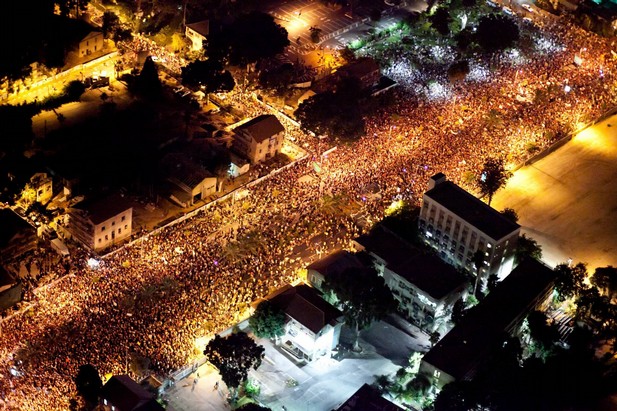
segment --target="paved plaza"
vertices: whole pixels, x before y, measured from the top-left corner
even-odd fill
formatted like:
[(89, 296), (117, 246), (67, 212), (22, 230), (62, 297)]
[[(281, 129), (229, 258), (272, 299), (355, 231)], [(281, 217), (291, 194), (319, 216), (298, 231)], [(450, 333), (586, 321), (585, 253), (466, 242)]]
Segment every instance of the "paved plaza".
[(568, 260), (587, 262), (591, 272), (598, 266), (617, 265), (617, 116), (613, 116), (584, 130), (559, 149), (534, 163), (515, 172), (505, 188), (496, 194), (492, 206), (499, 210), (508, 207), (515, 209), (519, 215), (523, 233), (535, 239), (542, 247), (544, 261), (552, 266)]
[[(257, 371), (250, 371), (249, 378), (260, 386), (260, 401), (274, 411), (285, 409), (289, 411), (328, 411), (336, 408), (365, 383), (373, 383), (377, 375), (393, 375), (400, 366), (407, 365), (409, 358), (414, 351), (425, 352), (428, 348), (428, 336), (411, 325), (405, 332), (385, 322), (377, 322), (369, 329), (362, 332), (360, 343), (363, 349), (361, 354), (342, 352), (339, 360), (325, 356), (307, 365), (298, 363), (278, 348), (274, 347), (270, 340), (256, 339), (265, 349), (265, 358)], [(215, 383), (221, 379), (218, 374), (210, 365), (204, 364), (180, 382), (165, 395), (169, 402), (168, 410), (173, 411), (222, 410), (231, 409), (225, 400), (228, 392), (222, 381), (216, 389)], [(351, 334), (347, 328), (342, 336), (343, 345), (351, 345)]]

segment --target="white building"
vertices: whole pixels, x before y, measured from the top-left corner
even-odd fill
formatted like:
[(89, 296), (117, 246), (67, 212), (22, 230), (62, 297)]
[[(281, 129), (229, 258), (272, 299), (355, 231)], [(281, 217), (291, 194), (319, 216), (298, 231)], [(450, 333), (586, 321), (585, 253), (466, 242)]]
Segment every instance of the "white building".
[(399, 312), (411, 322), (427, 332), (431, 332), (446, 326), (450, 311), (455, 302), (466, 295), (468, 282), (464, 276), (452, 267), (431, 254), (426, 254), (386, 228), (378, 225), (368, 233), (361, 236), (354, 240), (354, 248), (359, 251), (365, 251), (372, 259), (373, 265), (379, 274), (382, 275), (386, 284), (399, 304)]
[(279, 308), (286, 314), (287, 320), (285, 327), (285, 334), (281, 338), (280, 346), (299, 360), (311, 361), (323, 356), (330, 355), (332, 350), (338, 345), (341, 329), (343, 322), (342, 313), (335, 307), (323, 299), (319, 291), (305, 284), (301, 284), (294, 287), (289, 285), (276, 292), (274, 296), (268, 298), (273, 305)]
[(115, 194), (97, 199), (88, 199), (77, 204), (70, 209), (67, 229), (71, 236), (91, 250), (100, 251), (112, 245), (117, 244), (130, 237), (132, 233), (132, 208), (125, 197), (119, 194)]
[(442, 172), (431, 177), (428, 189), (425, 193), (419, 219), (419, 228), (425, 242), (437, 250), (440, 258), (456, 267), (465, 269), (475, 275), (476, 270), (472, 260), (475, 252), (480, 249), (485, 255), (484, 265), (480, 271), (481, 277), (485, 280), (492, 274), (497, 274), (501, 279), (508, 275), (512, 269), (515, 252), (520, 231), (520, 226), (452, 182), (447, 180)]
[(191, 49), (195, 51), (202, 50), (203, 44), (206, 40), (209, 33), (209, 20), (204, 20), (195, 23), (187, 24), (185, 30), (185, 34), (187, 38), (191, 41)]
[(101, 51), (104, 47), (104, 37), (102, 32), (98, 31), (91, 31), (79, 42), (78, 49), (79, 57), (84, 57)]
[(284, 127), (274, 115), (260, 115), (234, 129), (233, 144), (233, 148), (240, 154), (249, 160), (251, 164), (255, 164), (271, 158), (282, 149), (285, 131)]

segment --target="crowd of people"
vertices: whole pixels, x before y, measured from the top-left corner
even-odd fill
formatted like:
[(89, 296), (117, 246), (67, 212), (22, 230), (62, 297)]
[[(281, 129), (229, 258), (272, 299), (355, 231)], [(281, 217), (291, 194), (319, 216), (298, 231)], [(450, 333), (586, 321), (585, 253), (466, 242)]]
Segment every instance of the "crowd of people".
[[(470, 172), (474, 176), (488, 157), (502, 157), (514, 165), (528, 157), (531, 142), (542, 149), (577, 122), (594, 118), (615, 104), (615, 78), (609, 41), (583, 32), (566, 22), (547, 28), (564, 43), (565, 48), (521, 66), (499, 64), (487, 82), (467, 82), (451, 87), (456, 99), (430, 101), (403, 87), (393, 95), (393, 103), (367, 118), (368, 135), (352, 145), (341, 146), (325, 157), (326, 143), (303, 134), (285, 119), (287, 129), (311, 153), (308, 159), (251, 187), (249, 195), (241, 200), (223, 202), (204, 209), (194, 217), (159, 230), (103, 259), (96, 268), (87, 267), (85, 258), (57, 283), (34, 292), (29, 310), (0, 322), (0, 410), (66, 410), (75, 389), (72, 380), (81, 364), (95, 364), (102, 375), (125, 373), (136, 356), (150, 359), (150, 370), (165, 376), (194, 360), (202, 348), (196, 341), (233, 325), (252, 302), (295, 278), (306, 261), (298, 257), (298, 250), (312, 248), (322, 250), (345, 246), (363, 230), (344, 208), (348, 201), (375, 221), (394, 199), (404, 199), (417, 204), (431, 174), (444, 171), (449, 178), (464, 185)], [(523, 102), (516, 99), (522, 85), (531, 90), (548, 90), (555, 84), (559, 90), (548, 93), (546, 101)], [(243, 99), (253, 114), (266, 112), (266, 107), (241, 94), (232, 98)], [(584, 63), (575, 67), (572, 63), (576, 53), (584, 53)], [(322, 199), (325, 194), (342, 202), (336, 208)], [(499, 121), (488, 120), (493, 112)], [(571, 91), (562, 90), (566, 82)]]

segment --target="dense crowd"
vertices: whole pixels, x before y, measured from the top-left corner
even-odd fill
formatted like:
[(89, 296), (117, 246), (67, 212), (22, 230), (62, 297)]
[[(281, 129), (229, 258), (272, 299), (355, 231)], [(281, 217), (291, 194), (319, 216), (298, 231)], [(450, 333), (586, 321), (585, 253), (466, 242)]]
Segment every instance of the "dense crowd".
[[(545, 147), (563, 130), (577, 122), (595, 117), (616, 103), (612, 91), (616, 80), (608, 41), (583, 32), (566, 22), (547, 29), (566, 46), (518, 67), (504, 60), (495, 63), (488, 81), (471, 81), (448, 87), (455, 98), (431, 100), (403, 87), (393, 95), (393, 103), (367, 119), (368, 135), (353, 145), (340, 147), (326, 157), (320, 155), (328, 146), (297, 131), (294, 136), (313, 153), (308, 159), (252, 187), (246, 198), (209, 207), (194, 217), (158, 231), (104, 259), (96, 270), (81, 264), (59, 282), (36, 291), (29, 311), (0, 322), (0, 410), (65, 410), (75, 385), (71, 382), (81, 364), (92, 363), (104, 374), (126, 372), (129, 361), (136, 355), (151, 359), (151, 369), (164, 375), (191, 362), (199, 351), (196, 340), (232, 325), (251, 302), (295, 278), (302, 264), (298, 250), (346, 246), (361, 230), (348, 213), (329, 206), (321, 198), (324, 193), (351, 201), (373, 220), (380, 217), (393, 199), (403, 198), (417, 203), (430, 175), (441, 171), (463, 185), (469, 173), (476, 175), (486, 157), (501, 156), (514, 165), (529, 155), (529, 144)], [(566, 79), (571, 91), (550, 94), (547, 101), (526, 102), (517, 100), (522, 85), (533, 92), (556, 84), (562, 90)], [(232, 99), (242, 99), (253, 115), (267, 109), (240, 93)], [(584, 49), (584, 63), (577, 68), (572, 65), (574, 55)], [(499, 122), (487, 120), (490, 112), (498, 112)], [(285, 120), (290, 131), (293, 125)]]

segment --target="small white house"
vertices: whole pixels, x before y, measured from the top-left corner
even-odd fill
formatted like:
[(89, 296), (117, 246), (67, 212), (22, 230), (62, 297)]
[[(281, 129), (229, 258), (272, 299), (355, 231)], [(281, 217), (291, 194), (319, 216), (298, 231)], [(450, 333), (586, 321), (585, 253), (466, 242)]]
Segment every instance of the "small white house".
[(320, 291), (305, 284), (295, 286), (287, 285), (268, 298), (273, 305), (279, 308), (286, 314), (287, 320), (285, 327), (285, 334), (280, 340), (280, 346), (299, 360), (311, 361), (323, 356), (330, 355), (332, 350), (338, 345), (341, 329), (343, 322), (342, 313), (335, 307), (323, 299)]

